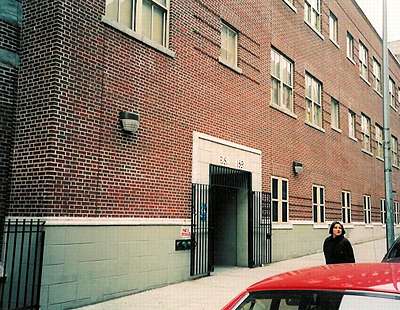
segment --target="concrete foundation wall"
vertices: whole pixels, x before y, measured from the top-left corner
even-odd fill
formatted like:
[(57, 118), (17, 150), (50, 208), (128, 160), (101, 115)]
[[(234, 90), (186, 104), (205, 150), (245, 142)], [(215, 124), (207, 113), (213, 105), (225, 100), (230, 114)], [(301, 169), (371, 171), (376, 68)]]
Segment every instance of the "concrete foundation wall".
[(46, 226), (46, 235), (41, 296), (41, 309), (66, 309), (91, 304), (145, 290), (185, 280), (189, 278), (190, 251), (175, 251), (175, 239), (182, 239), (179, 235), (181, 226), (156, 226)]

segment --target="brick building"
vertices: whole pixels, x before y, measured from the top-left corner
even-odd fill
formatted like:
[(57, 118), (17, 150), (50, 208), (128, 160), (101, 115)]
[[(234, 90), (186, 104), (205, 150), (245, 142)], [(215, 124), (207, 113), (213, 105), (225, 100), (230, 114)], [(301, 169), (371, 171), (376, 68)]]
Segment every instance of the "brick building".
[[(382, 75), (381, 39), (354, 0), (270, 0), (266, 1), (152, 0), (121, 1), (115, 0), (36, 0), (24, 1), (8, 0), (0, 8), (1, 144), (1, 207), (10, 219), (39, 218), (46, 221), (46, 241), (42, 279), (41, 304), (44, 309), (76, 307), (188, 279), (194, 274), (193, 267), (204, 256), (207, 275), (214, 265), (255, 266), (251, 243), (262, 235), (251, 228), (255, 221), (262, 226), (265, 214), (258, 219), (249, 219), (255, 212), (251, 193), (271, 192), (272, 222), (272, 257), (274, 261), (320, 251), (329, 223), (338, 219), (344, 221), (351, 242), (361, 242), (384, 237), (384, 209)], [(391, 145), (394, 190), (399, 193), (400, 83), (400, 65), (390, 54)], [(176, 240), (186, 239), (192, 216), (205, 225), (212, 215), (214, 222), (197, 233), (206, 244), (199, 254), (200, 242), (191, 250), (176, 250)], [(140, 118), (137, 132), (128, 132), (121, 127), (120, 111)], [(398, 194), (394, 194), (395, 218), (399, 223)], [(201, 193), (199, 214), (193, 214), (191, 206), (197, 207), (197, 193)]]

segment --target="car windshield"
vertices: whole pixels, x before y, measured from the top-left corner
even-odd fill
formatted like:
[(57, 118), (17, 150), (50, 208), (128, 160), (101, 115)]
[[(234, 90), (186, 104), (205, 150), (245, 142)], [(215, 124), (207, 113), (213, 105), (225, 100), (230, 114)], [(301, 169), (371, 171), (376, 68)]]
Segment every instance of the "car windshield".
[(280, 291), (278, 292), (258, 292), (248, 295), (246, 299), (241, 302), (236, 309), (251, 310), (352, 310), (356, 309), (369, 310), (400, 310), (400, 296), (388, 294), (381, 294), (364, 292), (360, 293), (335, 292), (313, 291)]

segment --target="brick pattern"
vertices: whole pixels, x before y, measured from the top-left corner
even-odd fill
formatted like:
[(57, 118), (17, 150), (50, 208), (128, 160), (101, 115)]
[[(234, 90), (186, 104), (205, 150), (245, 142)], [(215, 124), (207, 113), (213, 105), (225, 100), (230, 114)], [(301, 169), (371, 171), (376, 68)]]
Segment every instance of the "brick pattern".
[[(246, 0), (240, 2), (203, 0), (171, 1), (169, 48), (177, 54), (172, 58), (100, 21), (106, 4), (99, 0), (82, 1), (34, 0), (23, 2), (23, 17), (20, 83), (18, 98), (17, 131), (14, 154), (10, 214), (18, 216), (97, 216), (186, 218), (190, 216), (190, 200), (192, 161), (192, 132), (196, 131), (262, 150), (263, 190), (270, 190), (270, 175), (288, 178), (290, 188), (290, 218), (311, 220), (311, 196), (312, 184), (324, 185), (326, 190), (327, 221), (340, 218), (340, 192), (344, 190), (352, 191), (353, 221), (362, 221), (362, 195), (369, 194), (372, 198), (373, 221), (379, 221), (379, 199), (384, 196), (383, 163), (372, 156), (361, 152), (361, 143), (348, 139), (347, 108), (357, 112), (357, 138), (361, 139), (360, 126), (361, 111), (371, 118), (371, 123), (383, 124), (381, 98), (359, 77), (358, 66), (346, 59), (346, 31), (350, 30), (355, 40), (355, 54), (357, 62), (359, 39), (369, 50), (369, 74), (371, 79), (372, 56), (381, 61), (379, 39), (351, 1), (322, 1), (322, 39), (304, 23), (303, 1), (295, 1), (297, 14), (281, 0), (258, 1)], [(293, 61), (295, 66), (294, 100), (296, 119), (269, 107), (270, 97), (270, 53), (271, 45)], [(305, 124), (304, 72), (309, 72), (323, 83), (323, 133)], [(239, 67), (244, 71), (240, 74), (219, 63), (221, 18), (239, 31)], [(118, 111), (138, 111), (141, 118), (140, 128), (134, 136), (120, 130)], [(330, 128), (330, 96), (340, 101), (341, 134)], [(328, 39), (328, 10), (334, 11), (339, 23), (339, 49)], [(291, 170), (292, 160), (301, 160), (305, 168), (302, 174), (294, 176)], [(400, 139), (399, 114), (392, 112), (392, 133)], [(396, 84), (400, 85), (400, 67), (390, 59), (391, 72)], [(393, 169), (394, 189), (398, 191), (399, 169)]]

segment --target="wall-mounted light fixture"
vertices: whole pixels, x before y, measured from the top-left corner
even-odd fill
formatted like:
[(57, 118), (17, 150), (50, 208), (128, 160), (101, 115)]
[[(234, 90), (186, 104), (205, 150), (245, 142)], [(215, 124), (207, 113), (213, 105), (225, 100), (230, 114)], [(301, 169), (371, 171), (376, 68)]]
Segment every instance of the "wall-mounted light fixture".
[(129, 132), (134, 133), (138, 130), (140, 121), (139, 120), (139, 114), (135, 112), (120, 112), (119, 115), (119, 117), (121, 121), (123, 130)]
[(293, 161), (292, 168), (293, 166), (293, 171), (295, 175), (300, 174), (303, 170), (304, 168), (302, 163), (297, 161)]

